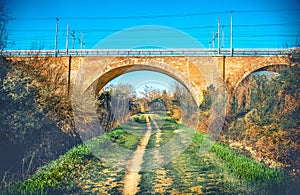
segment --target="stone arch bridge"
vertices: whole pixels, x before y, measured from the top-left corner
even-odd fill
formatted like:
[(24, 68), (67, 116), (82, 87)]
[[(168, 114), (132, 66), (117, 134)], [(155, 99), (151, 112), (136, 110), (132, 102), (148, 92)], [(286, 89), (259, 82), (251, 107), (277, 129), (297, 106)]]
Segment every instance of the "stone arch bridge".
[[(187, 87), (193, 95), (198, 104), (202, 102), (202, 90), (212, 84), (216, 86), (223, 86), (228, 89), (229, 87), (234, 90), (244, 78), (253, 72), (266, 67), (274, 65), (291, 65), (289, 59), (284, 55), (271, 54), (265, 55), (221, 55), (215, 56), (210, 53), (206, 55), (173, 55), (165, 54), (161, 52), (155, 55), (151, 54), (147, 55), (135, 52), (136, 53), (118, 54), (101, 53), (101, 55), (82, 55), (82, 53), (66, 56), (61, 55), (55, 56), (44, 55), (36, 57), (40, 59), (45, 58), (53, 58), (52, 63), (55, 65), (63, 66), (63, 70), (68, 80), (68, 85), (74, 87), (76, 93), (82, 93), (92, 85), (96, 87), (96, 93), (107, 83), (114, 78), (127, 72), (142, 70), (150, 70), (166, 74), (177, 80)], [(30, 61), (31, 57), (19, 55), (12, 55), (7, 57), (13, 61)]]

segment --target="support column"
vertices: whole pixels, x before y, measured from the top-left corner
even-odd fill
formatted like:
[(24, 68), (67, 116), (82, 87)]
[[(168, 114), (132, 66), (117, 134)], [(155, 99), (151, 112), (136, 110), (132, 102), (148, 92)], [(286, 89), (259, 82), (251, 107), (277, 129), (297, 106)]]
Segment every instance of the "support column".
[(71, 78), (71, 67), (72, 57), (70, 54), (69, 58), (68, 71), (68, 77), (67, 92), (68, 94), (66, 95), (70, 96), (70, 92)]
[(223, 71), (222, 69), (223, 76), (222, 74), (223, 78), (223, 82), (225, 82), (225, 75), (226, 77), (225, 72), (226, 58), (226, 56), (223, 56), (223, 58), (222, 62), (223, 60), (222, 65)]

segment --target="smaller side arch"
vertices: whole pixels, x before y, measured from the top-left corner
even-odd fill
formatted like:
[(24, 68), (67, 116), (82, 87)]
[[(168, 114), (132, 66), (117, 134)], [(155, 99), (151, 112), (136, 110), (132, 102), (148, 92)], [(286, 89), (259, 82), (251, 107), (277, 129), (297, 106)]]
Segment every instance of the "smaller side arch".
[(228, 114), (231, 110), (231, 106), (233, 99), (234, 95), (238, 93), (239, 88), (242, 82), (247, 78), (253, 73), (262, 70), (270, 70), (276, 72), (278, 72), (281, 68), (289, 66), (291, 66), (290, 64), (284, 63), (282, 64), (272, 64), (256, 66), (251, 66), (247, 71), (243, 71), (243, 74), (242, 74), (234, 80), (230, 82), (231, 81), (227, 81), (226, 85), (227, 87), (227, 95), (226, 114)]
[(234, 86), (234, 90), (232, 91), (236, 92), (237, 89), (242, 82), (253, 73), (260, 71), (264, 71), (263, 70), (276, 72), (282, 68), (284, 67), (291, 66), (288, 64), (268, 64), (270, 65), (266, 65), (261, 67), (256, 67), (248, 70), (239, 78), (238, 79)]

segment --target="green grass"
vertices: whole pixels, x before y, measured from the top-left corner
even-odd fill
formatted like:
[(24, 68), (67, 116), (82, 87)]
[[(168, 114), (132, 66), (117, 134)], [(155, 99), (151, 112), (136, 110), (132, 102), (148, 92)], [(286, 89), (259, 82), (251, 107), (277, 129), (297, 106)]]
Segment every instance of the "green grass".
[[(162, 146), (170, 141), (170, 139), (172, 139), (175, 134), (174, 131), (175, 130), (178, 128), (178, 124), (172, 119), (170, 118), (166, 118), (163, 124), (160, 128), (161, 132), (162, 132), (161, 137), (162, 140), (161, 141), (159, 144), (161, 146)], [(146, 149), (150, 149), (155, 147), (155, 144), (154, 144), (157, 131), (157, 130), (152, 120), (150, 120), (150, 124), (152, 129), (152, 133), (150, 137), (148, 145), (147, 145)]]
[[(233, 194), (251, 194), (259, 192), (262, 188), (264, 193), (270, 193), (274, 192), (287, 180), (282, 172), (278, 170), (269, 168), (239, 153), (220, 143), (211, 141), (209, 136), (198, 133), (168, 117), (158, 116), (152, 116), (154, 120), (149, 120), (153, 131), (146, 149), (151, 150), (157, 148), (156, 137), (157, 130), (154, 124), (155, 120), (165, 121), (160, 128), (161, 132), (159, 147), (168, 144), (168, 150), (160, 156), (164, 162), (168, 162), (169, 159), (183, 142), (187, 142), (181, 137), (175, 135), (181, 130), (185, 131), (185, 135), (189, 135), (192, 139), (185, 150), (172, 161), (164, 165), (160, 170), (166, 170), (165, 178), (171, 179), (169, 186), (165, 189), (167, 193), (173, 190), (183, 193), (193, 193), (194, 187), (201, 187), (202, 192), (206, 194), (212, 193)], [(146, 117), (140, 114), (135, 116), (130, 120), (114, 130), (102, 136), (97, 137), (90, 140), (84, 144), (79, 145), (70, 150), (59, 158), (44, 166), (31, 177), (12, 186), (6, 189), (1, 193), (6, 194), (59, 194), (63, 193), (72, 194), (89, 194), (93, 190), (100, 188), (107, 188), (92, 193), (102, 194), (105, 193), (118, 194), (122, 193), (120, 183), (123, 179), (125, 174), (125, 163), (121, 169), (115, 167), (111, 164), (106, 162), (108, 156), (115, 159), (121, 155), (125, 162), (131, 158), (132, 154), (140, 142), (140, 139), (146, 129), (146, 125), (143, 121)], [(139, 194), (152, 193), (157, 184), (163, 183), (155, 170), (147, 170), (142, 171)], [(156, 163), (157, 157), (152, 153), (144, 158), (142, 166), (149, 167)], [(110, 150), (111, 144), (127, 150), (126, 154), (120, 150)], [(100, 147), (100, 153), (96, 156), (92, 153), (93, 147), (97, 149)], [(206, 146), (209, 150), (204, 154), (200, 153)], [(109, 187), (112, 182), (116, 182), (116, 186)], [(139, 118), (136, 122), (134, 117)], [(176, 139), (171, 143), (169, 140)]]
[[(170, 186), (166, 189), (167, 193), (175, 189), (180, 193), (196, 193), (191, 190), (196, 186), (200, 188), (204, 194), (242, 194), (254, 194), (258, 193), (273, 194), (279, 189), (286, 179), (283, 173), (279, 170), (269, 168), (264, 165), (236, 152), (228, 147), (217, 142), (213, 142), (209, 135), (204, 135), (175, 122), (171, 119), (167, 119), (161, 128), (161, 142), (160, 146), (164, 144), (171, 144), (167, 142), (176, 135), (175, 130), (180, 129), (184, 130), (193, 138), (186, 150), (182, 153), (173, 161), (163, 166), (161, 170), (167, 170), (166, 178), (171, 178)], [(158, 183), (157, 175), (153, 169), (142, 173), (140, 186), (143, 191), (138, 194), (154, 191), (154, 185)], [(144, 165), (155, 164), (155, 160), (152, 155), (144, 158)], [(155, 134), (151, 135), (147, 149), (151, 149), (155, 148)], [(168, 153), (172, 154), (172, 149), (176, 151), (176, 146), (170, 148)], [(207, 147), (207, 151), (203, 154), (200, 152)], [(155, 132), (155, 127), (151, 121), (152, 128)], [(164, 155), (165, 161), (167, 161), (168, 155)], [(182, 140), (177, 140), (179, 145)]]
[(133, 116), (132, 115), (132, 119), (136, 122), (141, 123), (146, 123), (146, 117), (142, 114), (137, 114)]
[[(261, 163), (258, 162), (244, 155), (239, 153), (232, 149), (218, 142), (213, 142), (210, 137), (197, 132), (194, 137), (191, 146), (195, 148), (199, 147), (200, 142), (202, 147), (206, 145), (211, 146), (210, 150), (218, 159), (222, 160), (222, 163), (239, 179), (248, 182), (254, 182), (267, 185), (269, 186), (272, 185), (276, 186), (286, 182), (286, 178), (284, 174), (281, 170), (273, 169), (270, 168)], [(206, 143), (201, 143), (206, 136)], [(185, 127), (181, 127), (188, 131), (190, 131)]]
[(69, 178), (71, 173), (76, 170), (76, 165), (84, 163), (91, 159), (95, 158), (91, 154), (88, 148), (84, 145), (80, 145), (68, 151), (65, 155), (61, 156), (58, 160), (53, 161), (38, 171), (30, 178), (13, 186), (7, 191), (11, 194), (19, 193), (24, 194), (32, 194), (30, 193), (39, 194), (44, 194), (48, 191), (53, 191), (54, 187), (64, 183), (69, 182)]
[(286, 178), (283, 173), (279, 170), (269, 168), (262, 164), (241, 154), (240, 154), (226, 146), (222, 144), (216, 142), (212, 147), (212, 151), (218, 158), (223, 160), (224, 164), (234, 173), (234, 175), (242, 180), (250, 182), (255, 182), (267, 186), (265, 187), (276, 186), (280, 186), (286, 182)]
[[(1, 193), (6, 194), (6, 193), (13, 194), (43, 194), (67, 192), (76, 192), (80, 191), (75, 180), (74, 179), (75, 173), (80, 172), (83, 166), (90, 164), (97, 164), (99, 171), (101, 171), (106, 165), (101, 162), (101, 160), (93, 155), (90, 150), (85, 144), (82, 144), (77, 146), (70, 150), (59, 158), (44, 166), (39, 170), (31, 177), (10, 187)], [(98, 137), (91, 140), (86, 144), (93, 145), (98, 145), (110, 140), (110, 141), (130, 150), (130, 151), (134, 151), (139, 143), (140, 138), (137, 136), (120, 129), (115, 130), (110, 132), (103, 136)], [(129, 157), (132, 154), (128, 154)]]

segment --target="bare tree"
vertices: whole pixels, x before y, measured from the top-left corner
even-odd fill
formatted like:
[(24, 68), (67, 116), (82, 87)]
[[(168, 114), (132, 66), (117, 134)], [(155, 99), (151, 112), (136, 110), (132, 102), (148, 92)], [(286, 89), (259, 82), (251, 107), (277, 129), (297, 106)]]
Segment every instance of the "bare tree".
[(11, 19), (10, 12), (1, 1), (0, 3), (0, 48), (1, 52), (10, 44), (12, 44), (8, 42), (8, 35), (7, 28), (7, 24)]

